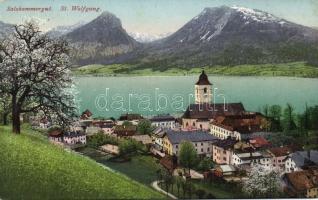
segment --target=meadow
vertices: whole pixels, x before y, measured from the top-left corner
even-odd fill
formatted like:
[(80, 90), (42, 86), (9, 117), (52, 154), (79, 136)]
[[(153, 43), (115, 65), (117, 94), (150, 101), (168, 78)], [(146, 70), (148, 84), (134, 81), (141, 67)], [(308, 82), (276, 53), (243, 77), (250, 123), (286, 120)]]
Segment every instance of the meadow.
[(286, 76), (295, 77), (318, 78), (318, 68), (313, 66), (308, 65), (304, 62), (290, 62), (292, 63), (270, 64), (244, 65), (230, 66), (208, 66), (189, 68), (184, 68), (180, 67), (172, 68), (162, 71), (157, 71), (150, 68), (145, 68), (141, 69), (136, 65), (121, 64), (105, 65), (89, 65), (76, 68), (73, 68), (73, 75), (83, 75), (106, 76), (157, 76), (155, 75), (180, 76), (198, 74), (204, 69), (209, 75), (215, 75), (238, 76)]
[(163, 196), (152, 189), (131, 179), (120, 173), (109, 170), (92, 160), (80, 155), (63, 149), (48, 142), (45, 136), (24, 127), (21, 135), (15, 135), (10, 132), (10, 128), (6, 126), (0, 126), (0, 144), (1, 148), (0, 153), (0, 198), (7, 199), (102, 199), (136, 199), (163, 198)]

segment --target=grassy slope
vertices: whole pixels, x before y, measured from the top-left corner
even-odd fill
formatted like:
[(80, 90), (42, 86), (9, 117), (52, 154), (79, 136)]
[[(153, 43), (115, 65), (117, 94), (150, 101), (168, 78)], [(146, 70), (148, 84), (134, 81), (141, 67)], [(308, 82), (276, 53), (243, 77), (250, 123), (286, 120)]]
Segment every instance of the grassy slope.
[[(252, 76), (285, 76), (308, 77), (318, 77), (318, 67), (307, 66), (304, 62), (292, 62), (294, 63), (272, 64), (249, 65), (227, 66), (217, 66), (211, 67), (207, 66), (203, 68), (210, 74), (225, 75)], [(125, 75), (181, 75), (196, 74), (201, 72), (202, 68), (194, 68), (188, 69), (172, 68), (163, 72), (159, 71), (154, 71), (150, 68), (141, 70), (136, 68), (133, 66), (116, 64), (114, 65), (89, 65), (74, 69), (73, 73), (76, 75), (119, 75), (117, 74)], [(122, 73), (116, 73), (119, 69)]]
[(19, 136), (11, 134), (8, 127), (0, 127), (0, 198), (11, 199), (55, 199), (57, 198), (70, 199), (86, 198), (84, 199), (109, 198), (135, 198), (139, 199), (146, 198), (163, 198), (160, 194), (147, 187), (132, 180), (120, 174), (109, 171), (96, 164), (94, 161), (64, 150), (51, 144), (43, 138), (28, 131)]

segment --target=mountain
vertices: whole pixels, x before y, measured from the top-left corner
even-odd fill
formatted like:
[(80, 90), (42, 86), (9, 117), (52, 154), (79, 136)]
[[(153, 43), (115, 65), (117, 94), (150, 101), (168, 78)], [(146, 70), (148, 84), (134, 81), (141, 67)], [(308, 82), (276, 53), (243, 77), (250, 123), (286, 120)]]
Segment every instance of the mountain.
[(64, 36), (63, 37), (68, 40), (73, 48), (72, 57), (75, 63), (81, 65), (104, 62), (112, 58), (122, 54), (125, 54), (132, 51), (140, 45), (137, 41), (127, 34), (127, 33), (123, 28), (120, 20), (114, 15), (108, 12), (103, 12), (100, 16), (88, 23), (75, 29)]
[(305, 60), (314, 52), (318, 52), (317, 48), (318, 40), (318, 31), (314, 29), (293, 23), (262, 11), (239, 7), (231, 7), (224, 6), (213, 8), (205, 8), (199, 15), (195, 17), (173, 34), (163, 39), (151, 43), (138, 52), (129, 62), (140, 62), (142, 67), (151, 66), (160, 70), (171, 67), (186, 67), (213, 65), (230, 65), (247, 64), (270, 63), (288, 62), (292, 61)]
[(0, 39), (6, 35), (12, 32), (13, 30), (13, 25), (11, 24), (5, 23), (1, 21), (0, 22)]
[(58, 26), (48, 31), (47, 34), (52, 37), (56, 38), (64, 35), (82, 26), (86, 24), (86, 22), (82, 21), (81, 21), (77, 23), (72, 25), (66, 26)]
[(154, 35), (148, 34), (146, 33), (132, 32), (127, 33), (137, 41), (143, 43), (147, 43), (164, 38), (170, 35), (172, 33), (166, 33)]

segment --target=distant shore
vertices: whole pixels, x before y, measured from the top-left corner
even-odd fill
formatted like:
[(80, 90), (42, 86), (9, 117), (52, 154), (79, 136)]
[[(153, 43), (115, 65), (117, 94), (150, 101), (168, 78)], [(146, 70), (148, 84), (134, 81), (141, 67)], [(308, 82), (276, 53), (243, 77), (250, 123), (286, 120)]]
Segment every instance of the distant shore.
[(157, 70), (149, 68), (141, 69), (135, 66), (131, 65), (122, 64), (106, 65), (89, 65), (76, 68), (73, 69), (73, 75), (80, 76), (109, 76), (113, 77), (120, 76), (118, 77), (125, 76), (187, 76), (196, 75), (200, 73), (204, 69), (208, 75), (213, 75), (236, 76), (250, 76), (273, 77), (290, 77), (313, 78), (318, 78), (318, 67), (310, 66), (303, 62), (291, 62), (293, 63), (271, 64), (248, 65), (226, 66), (211, 66), (191, 68), (187, 69), (183, 68), (170, 68), (166, 70), (162, 71)]

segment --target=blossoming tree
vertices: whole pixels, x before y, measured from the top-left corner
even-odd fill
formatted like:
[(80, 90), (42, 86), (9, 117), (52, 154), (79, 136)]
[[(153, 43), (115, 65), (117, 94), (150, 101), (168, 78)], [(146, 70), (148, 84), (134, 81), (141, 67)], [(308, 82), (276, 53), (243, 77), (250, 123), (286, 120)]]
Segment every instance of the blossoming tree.
[(2, 41), (0, 41), (0, 94), (9, 95), (11, 103), (12, 127), (14, 133), (20, 133), (20, 114), (33, 112), (31, 113), (43, 112), (46, 116), (55, 118), (60, 125), (64, 125), (68, 124), (74, 115), (76, 108), (74, 102), (74, 96), (70, 89), (73, 83), (70, 75), (69, 48), (67, 41), (56, 39), (51, 39), (40, 31), (38, 26), (33, 22), (27, 22), (23, 24), (14, 26), (14, 32)]

